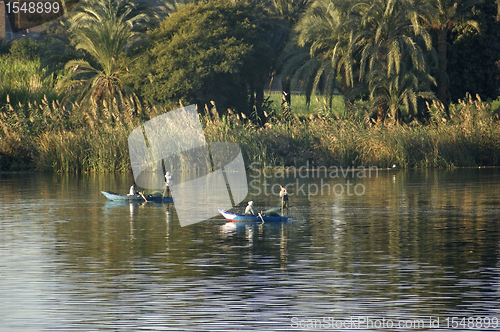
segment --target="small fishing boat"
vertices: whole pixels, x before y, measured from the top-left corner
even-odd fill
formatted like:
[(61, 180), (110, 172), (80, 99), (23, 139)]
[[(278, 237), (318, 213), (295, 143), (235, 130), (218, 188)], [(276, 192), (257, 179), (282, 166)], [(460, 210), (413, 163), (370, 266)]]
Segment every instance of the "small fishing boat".
[(165, 197), (160, 193), (156, 193), (145, 195), (134, 195), (136, 196), (122, 195), (107, 191), (101, 191), (104, 196), (113, 201), (143, 202), (146, 200), (147, 202), (166, 203), (172, 203), (173, 201), (172, 197)]
[(218, 209), (219, 213), (226, 219), (232, 222), (258, 222), (262, 223), (273, 222), (284, 222), (291, 221), (292, 218), (287, 216), (273, 215), (262, 215), (258, 216), (244, 215), (236, 214), (222, 209)]

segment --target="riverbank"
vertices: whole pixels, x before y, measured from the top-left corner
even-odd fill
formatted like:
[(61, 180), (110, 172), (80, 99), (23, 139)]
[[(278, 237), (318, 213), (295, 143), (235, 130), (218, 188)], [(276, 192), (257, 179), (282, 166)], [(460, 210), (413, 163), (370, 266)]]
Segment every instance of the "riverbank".
[(375, 125), (360, 121), (340, 119), (326, 116), (316, 116), (301, 120), (296, 118), (290, 123), (279, 121), (268, 124), (262, 129), (243, 124), (233, 117), (209, 120), (205, 126), (205, 133), (210, 141), (230, 141), (240, 145), (249, 163), (258, 162), (264, 167), (268, 165), (291, 166), (301, 167), (308, 161), (325, 166), (374, 166), (385, 168), (395, 166), (403, 168), (417, 167), (424, 168), (498, 166), (500, 154), (500, 124), (497, 116), (490, 111), (489, 104), (470, 99), (451, 106), (449, 119), (445, 118), (443, 111), (434, 106), (428, 106), (432, 115), (430, 122), (424, 125), (414, 122), (409, 125)]
[[(263, 166), (304, 166), (307, 162), (325, 166), (375, 166), (381, 168), (396, 166), (400, 168), (433, 168), (456, 167), (495, 166), (500, 165), (500, 123), (497, 116), (491, 112), (487, 103), (470, 99), (452, 106), (447, 120), (439, 110), (431, 105), (432, 119), (428, 124), (392, 125), (375, 125), (358, 121), (318, 115), (307, 118), (296, 117), (288, 122), (276, 115), (262, 128), (233, 114), (222, 117), (205, 115), (201, 117), (207, 141), (234, 142), (241, 147), (247, 165), (256, 162)], [(142, 123), (168, 110), (150, 105), (142, 105), (131, 99), (123, 99), (111, 105), (105, 104), (101, 107), (73, 104), (65, 106), (55, 101), (50, 102), (45, 98), (40, 102), (5, 106), (0, 114), (0, 171), (33, 170), (55, 172), (128, 172), (130, 168), (128, 149), (128, 134)]]

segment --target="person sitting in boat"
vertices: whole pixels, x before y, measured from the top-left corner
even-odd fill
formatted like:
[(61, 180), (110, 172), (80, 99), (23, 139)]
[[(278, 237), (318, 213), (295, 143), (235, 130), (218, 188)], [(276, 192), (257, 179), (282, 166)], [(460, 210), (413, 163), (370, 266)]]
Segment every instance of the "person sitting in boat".
[(285, 187), (284, 187), (280, 185), (281, 190), (279, 194), (279, 195), (282, 200), (281, 200), (283, 209), (284, 208), (288, 208), (289, 206), (289, 200), (288, 193)]
[(257, 214), (253, 206), (253, 201), (250, 201), (249, 200), (248, 205), (245, 210), (245, 215), (247, 215), (256, 216)]
[(135, 187), (136, 187), (136, 183), (134, 182), (130, 188), (129, 195), (130, 196), (135, 196), (137, 193)]

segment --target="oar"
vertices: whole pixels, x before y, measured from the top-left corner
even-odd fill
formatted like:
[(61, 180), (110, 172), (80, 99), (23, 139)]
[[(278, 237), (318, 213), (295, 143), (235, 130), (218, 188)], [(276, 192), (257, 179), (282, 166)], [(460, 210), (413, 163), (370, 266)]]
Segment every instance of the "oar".
[(147, 200), (144, 196), (142, 192), (139, 192), (139, 193), (145, 201), (147, 204)]
[(258, 215), (262, 221), (262, 225), (264, 222), (264, 221), (262, 217), (261, 213), (258, 213)]

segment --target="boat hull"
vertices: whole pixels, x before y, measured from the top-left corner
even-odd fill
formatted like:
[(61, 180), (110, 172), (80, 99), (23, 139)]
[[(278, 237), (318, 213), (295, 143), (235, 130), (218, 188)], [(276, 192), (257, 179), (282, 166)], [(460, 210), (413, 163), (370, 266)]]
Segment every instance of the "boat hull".
[(291, 220), (291, 217), (281, 216), (257, 216), (245, 215), (241, 215), (226, 211), (222, 209), (218, 209), (219, 213), (226, 219), (232, 222), (247, 222), (254, 223), (258, 222), (262, 223), (273, 222), (286, 222)]
[(173, 199), (170, 197), (153, 196), (149, 195), (145, 195), (144, 198), (141, 196), (136, 196), (122, 195), (110, 192), (105, 191), (101, 191), (104, 196), (110, 200), (114, 201), (133, 202), (144, 202), (145, 197), (148, 202), (165, 203), (172, 203)]

